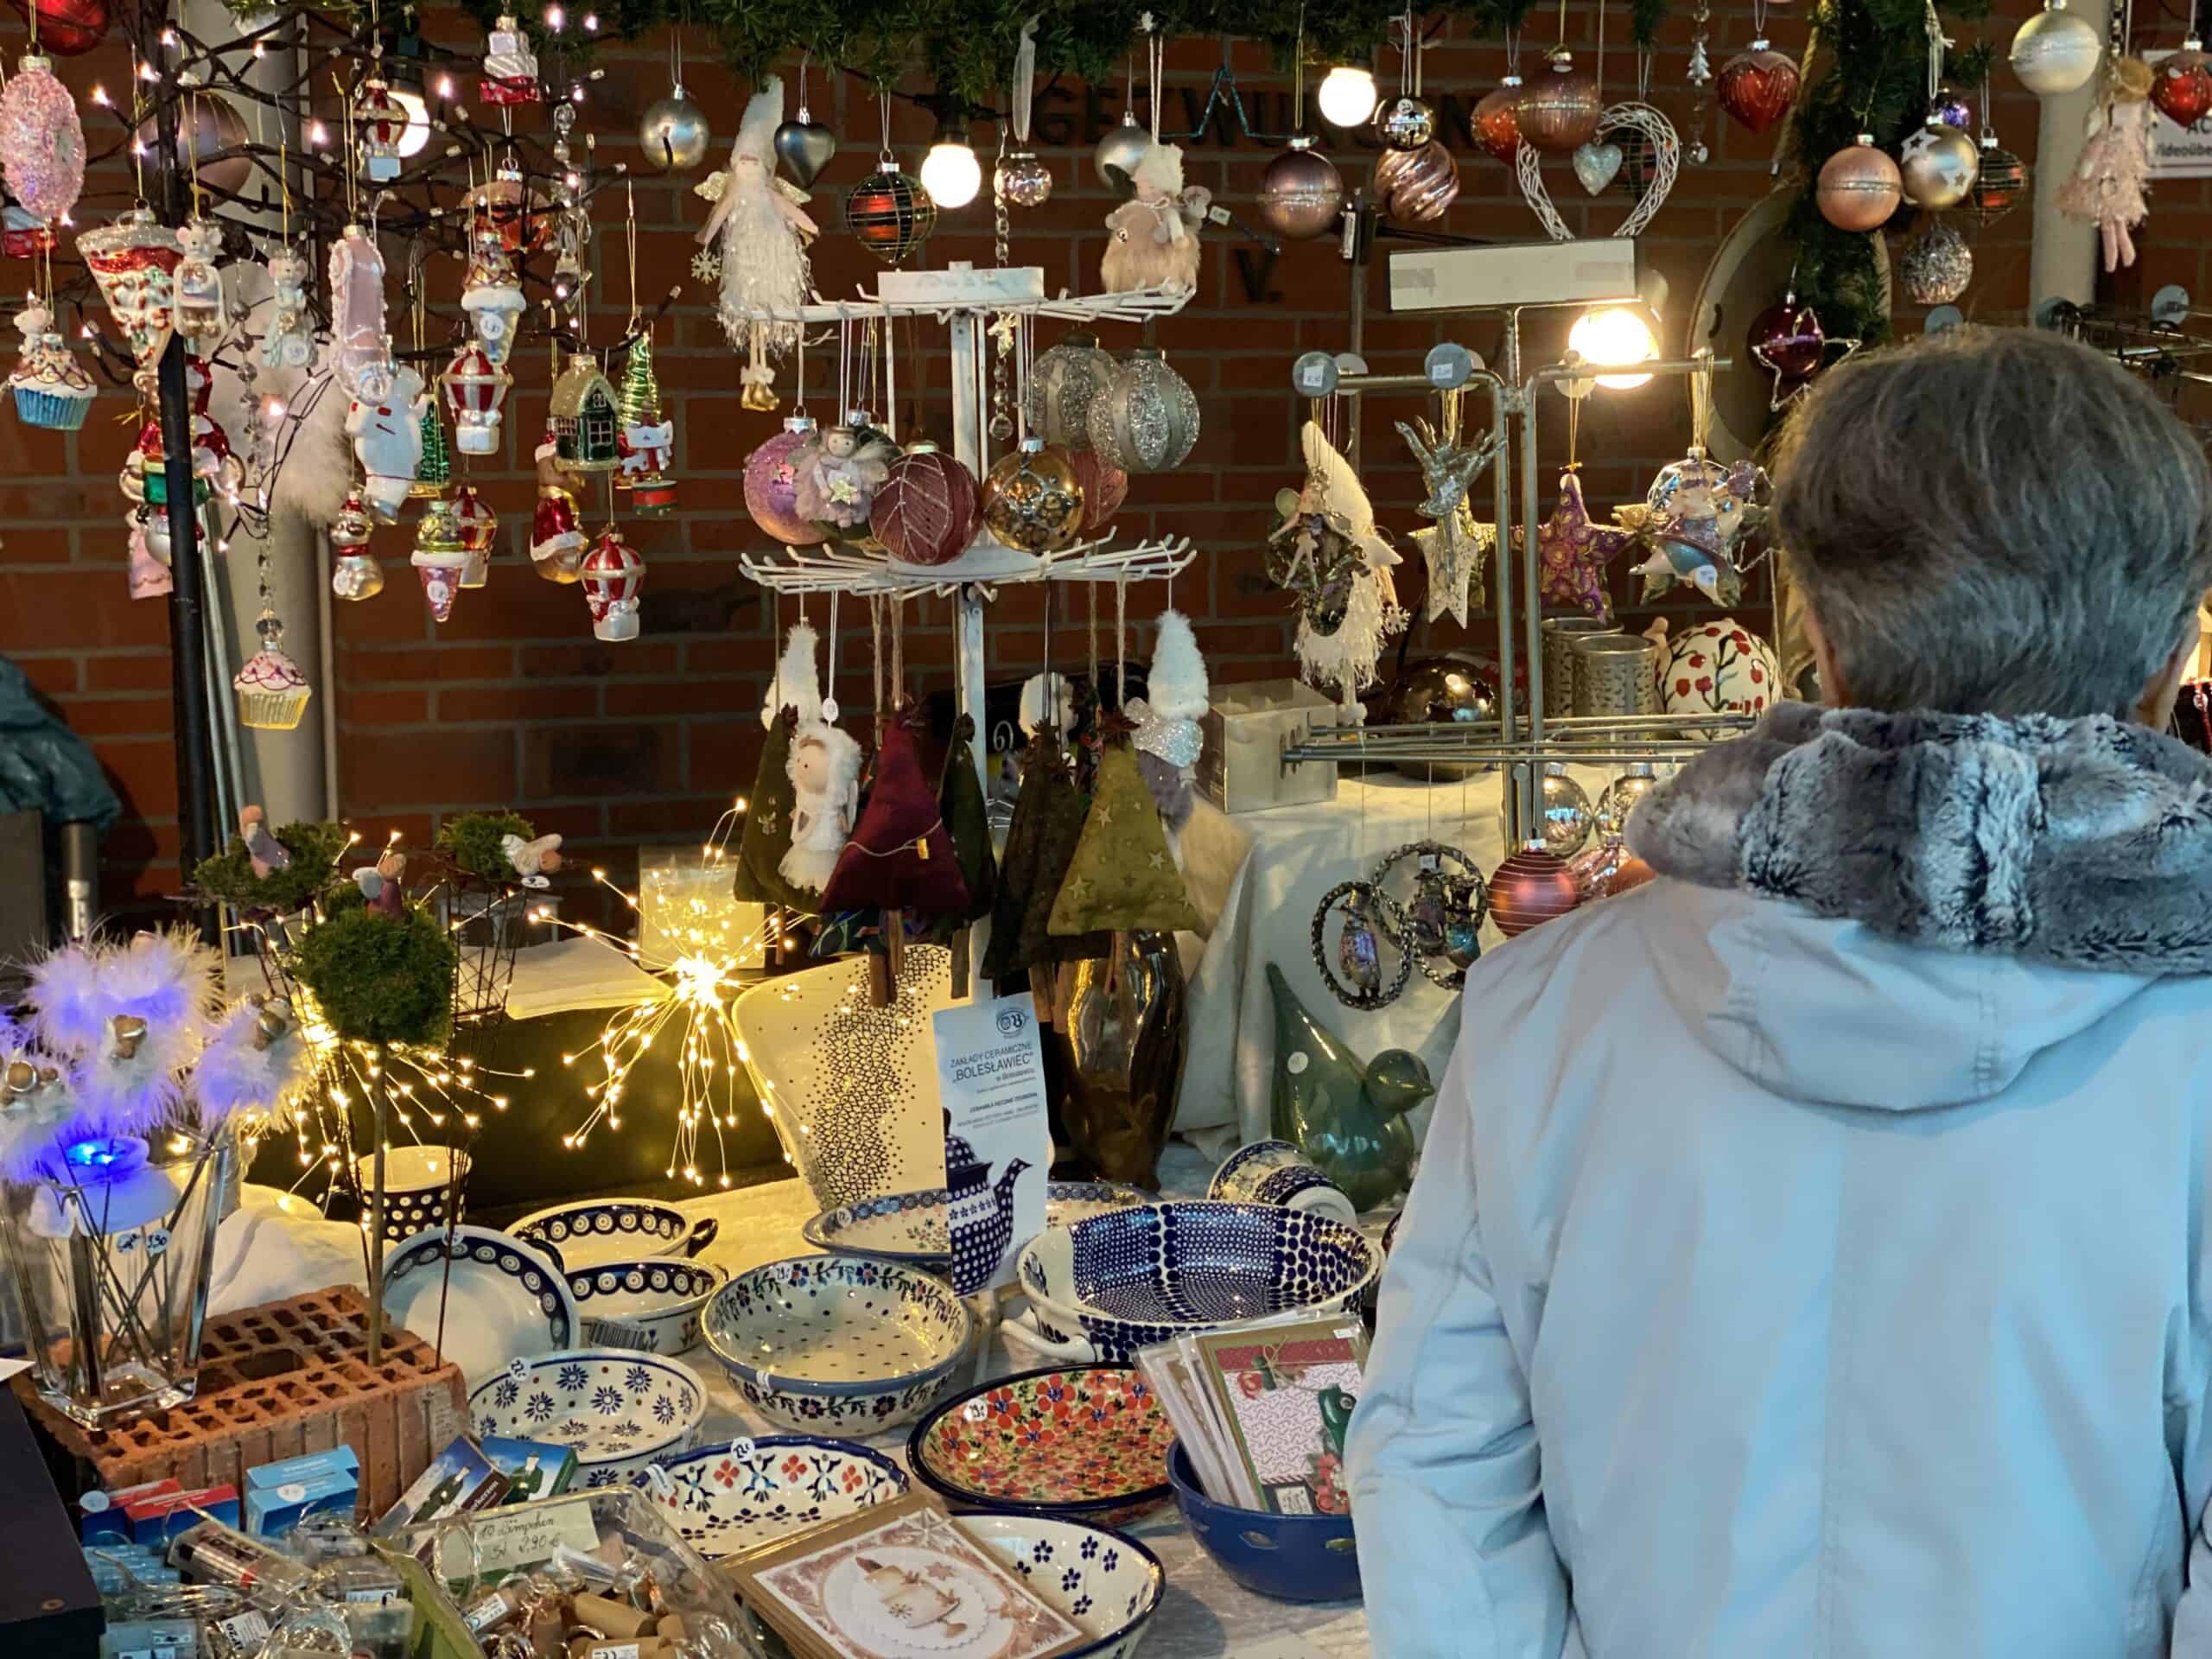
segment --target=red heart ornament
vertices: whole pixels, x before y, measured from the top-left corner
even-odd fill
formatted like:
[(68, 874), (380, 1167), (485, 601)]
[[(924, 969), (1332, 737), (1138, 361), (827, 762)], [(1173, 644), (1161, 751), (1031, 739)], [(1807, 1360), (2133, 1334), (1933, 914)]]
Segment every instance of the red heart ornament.
[(2171, 120), (2185, 130), (2191, 128), (2212, 110), (2212, 62), (2193, 37), (2180, 48), (2156, 66), (2150, 98), (2156, 107)]
[(1755, 40), (1748, 49), (1727, 60), (1717, 75), (1717, 100), (1723, 110), (1754, 134), (1764, 133), (1782, 119), (1794, 101), (1800, 86), (1799, 69), (1787, 55), (1772, 49), (1765, 40)]

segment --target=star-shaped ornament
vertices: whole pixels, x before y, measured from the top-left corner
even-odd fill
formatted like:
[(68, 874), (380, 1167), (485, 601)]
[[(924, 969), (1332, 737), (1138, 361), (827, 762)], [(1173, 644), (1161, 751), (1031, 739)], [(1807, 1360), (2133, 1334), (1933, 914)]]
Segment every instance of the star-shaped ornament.
[(1769, 409), (1778, 411), (1804, 392), (1821, 372), (1853, 355), (1863, 344), (1858, 338), (1828, 338), (1814, 308), (1800, 304), (1790, 291), (1780, 304), (1760, 313), (1749, 327), (1747, 344), (1752, 358), (1775, 378)]
[(1611, 623), (1612, 613), (1604, 568), (1635, 543), (1636, 537), (1630, 530), (1598, 524), (1590, 518), (1578, 476), (1571, 471), (1560, 474), (1558, 502), (1552, 515), (1538, 530), (1541, 598), (1548, 604), (1574, 607), (1604, 623)]

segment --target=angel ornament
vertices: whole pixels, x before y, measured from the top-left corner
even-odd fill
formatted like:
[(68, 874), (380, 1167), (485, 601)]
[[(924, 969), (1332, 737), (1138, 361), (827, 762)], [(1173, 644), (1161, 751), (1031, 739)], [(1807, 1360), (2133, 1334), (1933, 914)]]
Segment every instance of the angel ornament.
[(1301, 598), (1295, 645), (1303, 677), (1313, 683), (1334, 683), (1348, 709), (1356, 706), (1356, 692), (1374, 683), (1383, 644), (1408, 626), (1410, 615), (1398, 602), (1391, 569), (1402, 561), (1376, 525), (1373, 505), (1354, 471), (1317, 422), (1310, 419), (1301, 430), (1301, 445), (1308, 471), (1302, 491), (1280, 493), (1276, 505), (1282, 519), (1270, 538), (1269, 574)]
[(868, 526), (874, 491), (887, 480), (891, 462), (899, 456), (896, 446), (871, 424), (865, 411), (851, 410), (843, 424), (819, 429), (795, 456), (794, 496), (799, 517), (835, 525), (842, 531)]
[(2094, 223), (2101, 234), (2105, 271), (2134, 264), (2135, 249), (2131, 232), (2148, 217), (2145, 191), (2151, 171), (2151, 137), (2155, 112), (2148, 99), (2153, 73), (2139, 59), (2120, 56), (2113, 60), (2106, 99), (2089, 118), (2089, 132), (2075, 174), (2062, 184), (2056, 201), (2063, 213)]
[(1483, 571), (1496, 539), (1495, 527), (1477, 523), (1469, 500), (1471, 486), (1495, 458), (1495, 447), (1490, 439), (1468, 448), (1457, 443), (1457, 410), (1448, 410), (1443, 434), (1424, 419), (1397, 423), (1421, 469), (1428, 494), (1416, 510), (1437, 522), (1413, 535), (1427, 567), (1428, 582), (1423, 609), (1424, 620), (1432, 622), (1448, 613), (1461, 627), (1487, 602)]
[(1154, 143), (1147, 149), (1133, 173), (1135, 197), (1116, 207), (1104, 220), (1111, 236), (1100, 268), (1103, 290), (1113, 294), (1159, 287), (1187, 291), (1196, 289), (1201, 254), (1198, 232), (1207, 219), (1212, 192), (1202, 187), (1185, 188), (1182, 149), (1174, 144)]
[(774, 136), (784, 115), (781, 77), (770, 74), (747, 104), (726, 168), (694, 188), (714, 208), (696, 238), (702, 247), (720, 246), (720, 319), (732, 346), (747, 351), (741, 403), (749, 410), (771, 410), (779, 405), (772, 391), (774, 360), (795, 346), (802, 327), (797, 315), (811, 285), (807, 246), (820, 232), (801, 205), (810, 199), (805, 192), (775, 175)]

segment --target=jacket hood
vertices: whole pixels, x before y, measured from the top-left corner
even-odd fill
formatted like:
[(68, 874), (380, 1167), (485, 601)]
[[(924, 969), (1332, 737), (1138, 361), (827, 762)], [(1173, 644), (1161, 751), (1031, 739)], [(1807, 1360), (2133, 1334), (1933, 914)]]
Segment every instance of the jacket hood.
[(1647, 798), (1629, 824), (1630, 847), (1663, 876), (1784, 903), (1706, 906), (1712, 972), (1690, 977), (1716, 988), (1701, 1016), (1707, 1041), (1764, 1085), (1804, 1100), (1904, 1110), (1987, 1098), (2007, 1085), (2037, 1055), (2097, 1021), (2160, 977), (2212, 969), (2212, 762), (2177, 741), (2107, 717), (2068, 721), (1815, 709), (1785, 702), (1744, 739), (1712, 748)]

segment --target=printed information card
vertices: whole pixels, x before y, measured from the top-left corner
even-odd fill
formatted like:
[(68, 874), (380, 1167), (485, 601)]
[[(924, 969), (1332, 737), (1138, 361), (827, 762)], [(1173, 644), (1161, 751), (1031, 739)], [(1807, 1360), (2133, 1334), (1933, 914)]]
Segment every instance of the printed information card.
[(933, 1014), (940, 1095), (945, 1115), (948, 1211), (955, 1290), (963, 1295), (1011, 1282), (1018, 1248), (1042, 1231), (1052, 1150), (1039, 1024), (1033, 995), (1026, 991), (993, 1000), (979, 999)]

